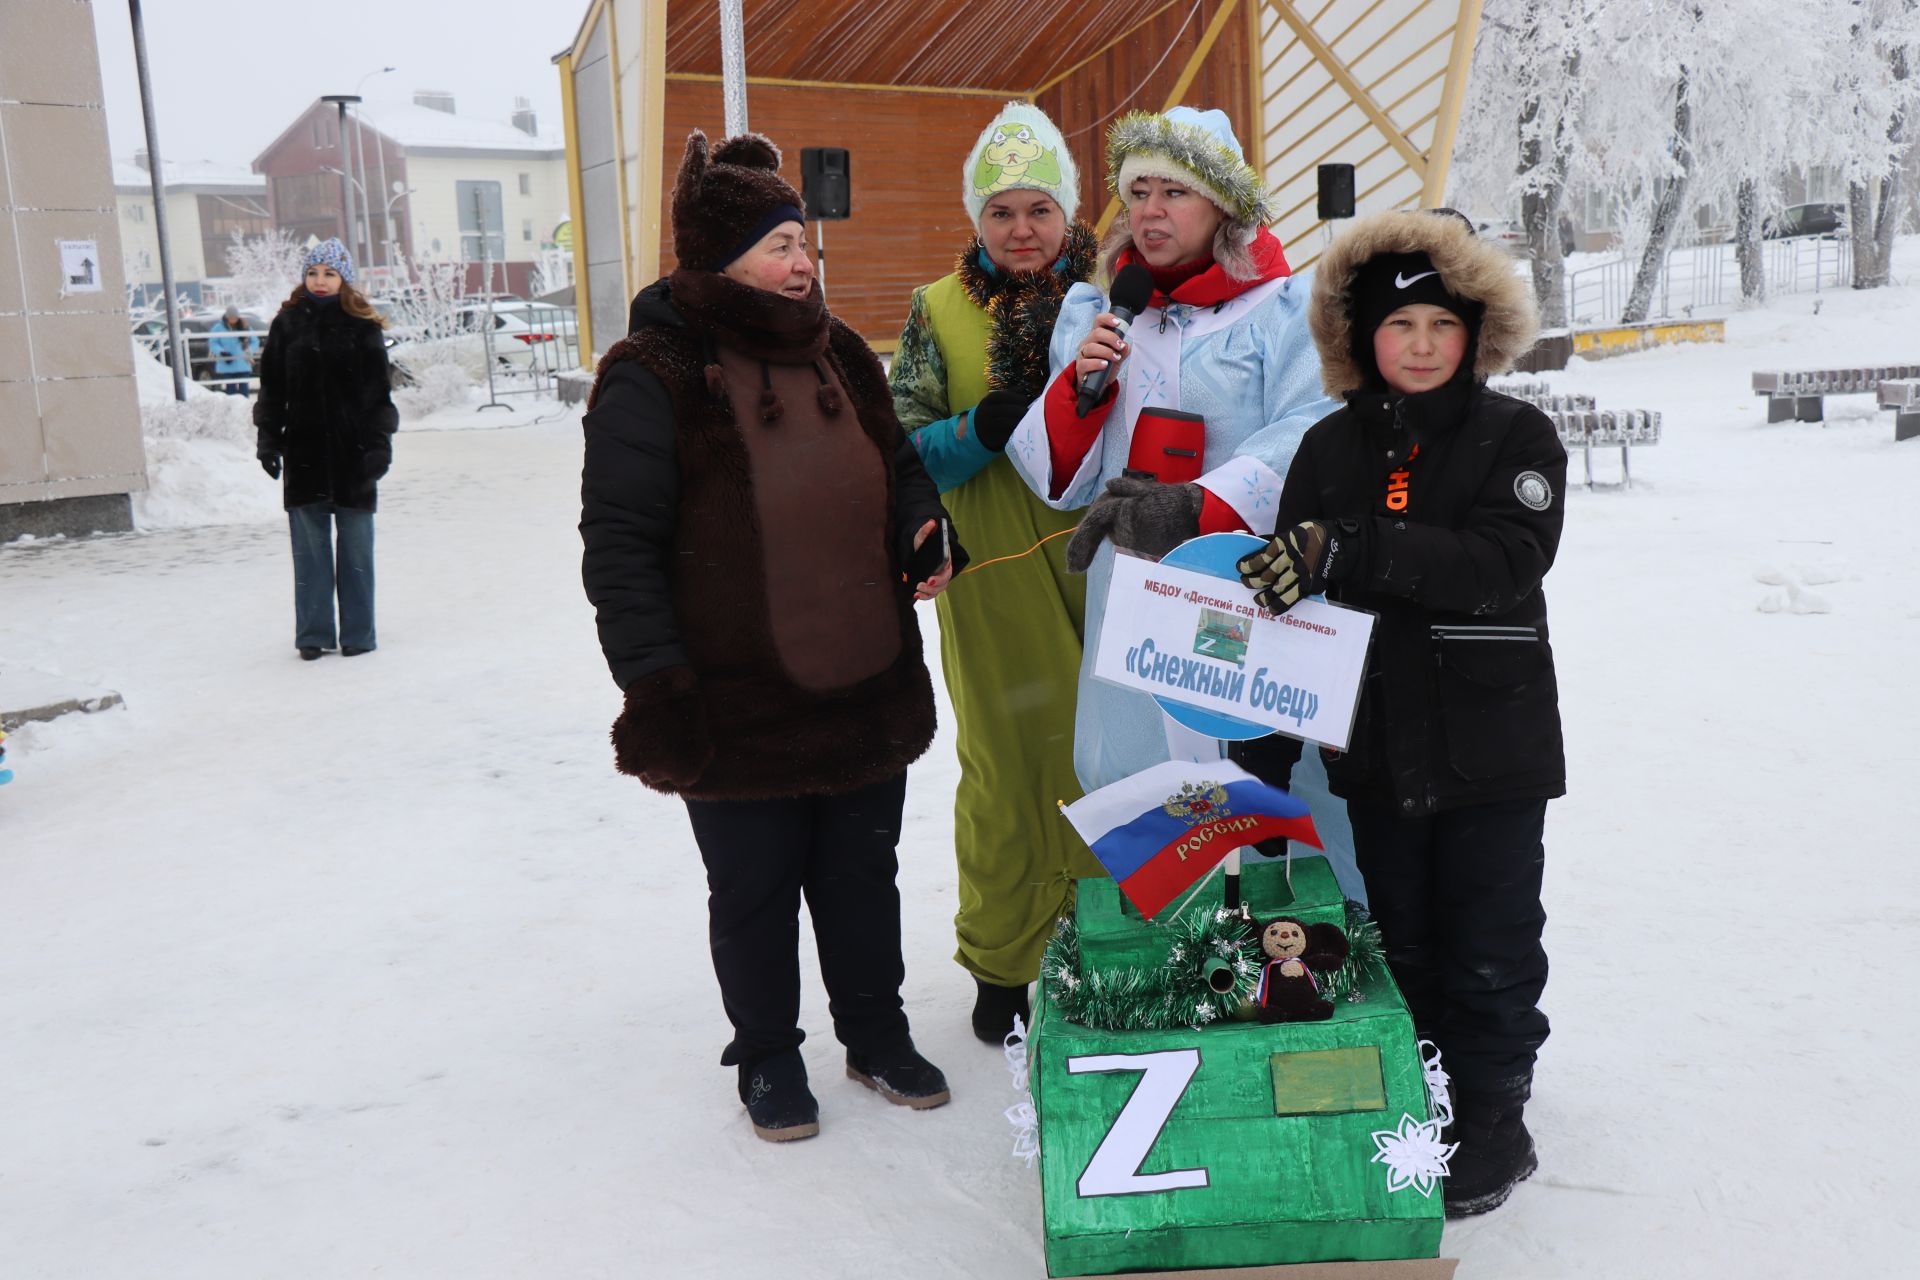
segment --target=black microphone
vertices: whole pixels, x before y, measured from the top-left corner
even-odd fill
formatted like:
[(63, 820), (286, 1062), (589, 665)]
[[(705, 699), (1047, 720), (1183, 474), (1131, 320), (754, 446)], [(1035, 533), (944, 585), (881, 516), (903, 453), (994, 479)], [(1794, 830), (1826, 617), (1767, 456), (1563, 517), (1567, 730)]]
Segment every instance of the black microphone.
[[(1154, 290), (1153, 280), (1148, 270), (1137, 262), (1128, 264), (1117, 273), (1110, 293), (1108, 310), (1116, 317), (1120, 334), (1124, 338), (1134, 317), (1147, 307)], [(1085, 418), (1104, 393), (1114, 366), (1110, 364), (1087, 375), (1082, 381), (1076, 405), (1076, 416)]]

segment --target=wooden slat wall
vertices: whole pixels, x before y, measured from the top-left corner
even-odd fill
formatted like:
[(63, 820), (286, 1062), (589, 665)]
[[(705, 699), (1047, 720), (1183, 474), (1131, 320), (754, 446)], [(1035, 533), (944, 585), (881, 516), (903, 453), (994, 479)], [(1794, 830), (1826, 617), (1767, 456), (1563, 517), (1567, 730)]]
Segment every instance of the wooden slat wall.
[[(1226, 0), (1201, 0), (1197, 8), (1182, 4), (1166, 10), (1035, 100), (1066, 133), (1081, 170), (1081, 217), (1090, 224), (1097, 222), (1108, 201), (1104, 155), (1106, 127), (1118, 116), (1132, 110), (1160, 111), (1216, 12)], [(1233, 120), (1235, 132), (1251, 161), (1254, 130), (1246, 21), (1238, 9), (1229, 19), (1179, 104), (1201, 109), (1220, 108)]]
[[(892, 350), (906, 318), (912, 289), (947, 274), (971, 229), (962, 201), (961, 176), (965, 152), (1000, 105), (984, 97), (754, 85), (748, 95), (751, 128), (774, 139), (783, 151), (783, 176), (800, 189), (800, 152), (806, 146), (841, 146), (850, 150), (852, 217), (825, 225), (829, 307), (879, 349)], [(663, 272), (674, 269), (670, 224), (671, 188), (689, 131), (697, 127), (716, 139), (725, 131), (720, 85), (671, 79), (667, 86), (661, 258)]]

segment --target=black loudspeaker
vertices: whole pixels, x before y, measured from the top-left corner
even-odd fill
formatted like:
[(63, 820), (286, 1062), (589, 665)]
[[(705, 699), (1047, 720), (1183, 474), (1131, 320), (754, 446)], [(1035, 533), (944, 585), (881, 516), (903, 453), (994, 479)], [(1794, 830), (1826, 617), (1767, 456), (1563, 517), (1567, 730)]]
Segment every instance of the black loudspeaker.
[(849, 151), (843, 147), (802, 148), (803, 197), (807, 218), (814, 220), (843, 220), (850, 216), (851, 204)]
[(1320, 164), (1317, 169), (1318, 187), (1317, 217), (1322, 220), (1353, 217), (1355, 212), (1354, 165), (1341, 163)]

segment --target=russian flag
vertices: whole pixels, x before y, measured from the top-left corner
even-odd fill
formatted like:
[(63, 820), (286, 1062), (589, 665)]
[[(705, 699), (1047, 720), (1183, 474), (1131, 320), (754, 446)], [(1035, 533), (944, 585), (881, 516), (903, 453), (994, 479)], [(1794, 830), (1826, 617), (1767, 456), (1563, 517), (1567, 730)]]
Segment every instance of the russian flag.
[(1307, 805), (1284, 790), (1261, 781), (1228, 760), (1204, 762), (1171, 761), (1154, 766), (1095, 791), (1062, 810), (1128, 899), (1149, 919), (1216, 866), (1230, 850), (1280, 836), (1322, 848)]

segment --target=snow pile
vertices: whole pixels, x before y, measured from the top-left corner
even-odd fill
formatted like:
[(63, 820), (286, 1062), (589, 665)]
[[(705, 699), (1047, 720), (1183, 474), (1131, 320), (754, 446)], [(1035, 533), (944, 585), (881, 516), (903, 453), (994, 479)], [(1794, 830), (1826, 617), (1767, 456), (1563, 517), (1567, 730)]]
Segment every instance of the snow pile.
[(133, 343), (149, 488), (132, 496), (136, 526), (143, 530), (261, 521), (279, 516), (279, 487), (266, 476), (255, 458), (250, 399), (213, 392), (189, 380), (186, 401), (175, 400), (171, 370), (137, 342)]
[[(475, 378), (458, 351), (458, 339), (440, 342), (409, 345), (405, 365), (413, 380), (412, 384), (395, 390), (392, 397), (404, 421), (422, 419), (442, 410), (469, 403), (475, 389)], [(428, 348), (426, 361), (417, 361), (414, 354)]]

